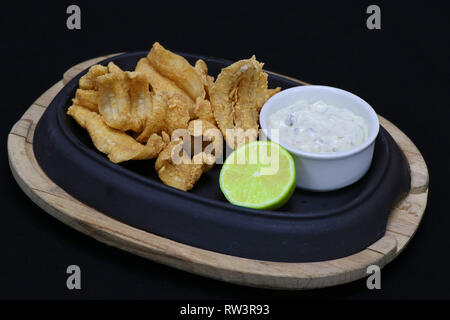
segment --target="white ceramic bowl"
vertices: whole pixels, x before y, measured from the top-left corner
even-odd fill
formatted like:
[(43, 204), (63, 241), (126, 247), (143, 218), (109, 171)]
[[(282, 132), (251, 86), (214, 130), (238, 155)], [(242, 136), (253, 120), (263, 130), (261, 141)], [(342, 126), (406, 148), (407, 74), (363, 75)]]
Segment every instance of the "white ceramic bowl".
[(264, 105), (260, 113), (260, 123), (263, 133), (272, 141), (270, 129), (268, 125), (268, 117), (277, 110), (288, 106), (300, 100), (304, 100), (311, 103), (321, 100), (330, 105), (347, 108), (367, 121), (368, 129), (368, 138), (362, 144), (344, 152), (328, 153), (312, 153), (297, 150), (279, 141), (273, 140), (281, 145), (293, 155), (296, 164), (297, 186), (304, 189), (315, 191), (329, 191), (339, 189), (349, 185), (360, 179), (368, 170), (372, 162), (374, 147), (374, 143), (379, 131), (379, 123), (377, 115), (371, 106), (362, 99), (351, 93), (341, 89), (326, 86), (306, 85), (284, 90), (270, 98)]

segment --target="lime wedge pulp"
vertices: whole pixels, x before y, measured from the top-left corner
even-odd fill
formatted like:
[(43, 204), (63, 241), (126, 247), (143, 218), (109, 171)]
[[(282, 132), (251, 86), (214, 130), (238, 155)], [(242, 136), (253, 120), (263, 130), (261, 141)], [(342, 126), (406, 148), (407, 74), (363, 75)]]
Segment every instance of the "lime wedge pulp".
[(287, 202), (293, 193), (295, 189), (296, 174), (294, 161), (290, 153), (278, 144), (268, 141), (253, 141), (238, 148), (229, 155), (222, 167), (219, 180), (221, 190), (229, 202), (235, 205), (257, 209), (273, 210), (279, 208)]

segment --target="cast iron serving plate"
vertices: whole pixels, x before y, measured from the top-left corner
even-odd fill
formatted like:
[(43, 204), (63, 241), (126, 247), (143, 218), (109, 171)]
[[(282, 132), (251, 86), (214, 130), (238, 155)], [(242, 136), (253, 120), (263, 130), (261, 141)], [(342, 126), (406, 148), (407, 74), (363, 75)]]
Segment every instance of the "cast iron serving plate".
[[(211, 170), (203, 175), (191, 191), (183, 192), (161, 183), (154, 168), (154, 160), (125, 162), (119, 165), (111, 163), (106, 157), (95, 149), (88, 135), (66, 112), (75, 94), (79, 78), (88, 71), (84, 70), (67, 84), (53, 100), (36, 127), (33, 146), (37, 162), (52, 180), (75, 198), (113, 218), (142, 230), (195, 247), (244, 258), (284, 262), (306, 262), (330, 260), (350, 255), (365, 249), (384, 235), (388, 216), (395, 201), (410, 190), (409, 167), (403, 154), (395, 142), (385, 129), (381, 128), (376, 140), (373, 162), (369, 171), (359, 182), (340, 190), (324, 193), (308, 192), (297, 188), (288, 203), (277, 211), (261, 211), (234, 206), (228, 203), (220, 191), (218, 180), (221, 165), (217, 165)], [(147, 52), (136, 52), (113, 57), (102, 61), (103, 66), (112, 60), (124, 70), (134, 70), (138, 60), (145, 56)], [(215, 76), (232, 62), (226, 60), (189, 54), (181, 54), (191, 63), (200, 58), (206, 61), (210, 74)], [(269, 73), (269, 87), (280, 86), (284, 89), (299, 85), (298, 83)]]

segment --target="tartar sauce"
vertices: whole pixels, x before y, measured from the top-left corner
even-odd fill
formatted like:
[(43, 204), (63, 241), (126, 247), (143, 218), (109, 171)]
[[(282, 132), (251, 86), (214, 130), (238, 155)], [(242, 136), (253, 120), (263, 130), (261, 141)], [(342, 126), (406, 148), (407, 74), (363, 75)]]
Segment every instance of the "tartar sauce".
[(368, 138), (368, 127), (365, 120), (348, 109), (329, 105), (320, 100), (311, 104), (304, 101), (299, 101), (287, 107), (281, 109), (271, 115), (268, 120), (269, 127), (273, 129), (279, 129), (279, 141), (293, 148), (303, 151), (317, 153), (321, 153), (340, 152), (348, 150), (361, 144)]

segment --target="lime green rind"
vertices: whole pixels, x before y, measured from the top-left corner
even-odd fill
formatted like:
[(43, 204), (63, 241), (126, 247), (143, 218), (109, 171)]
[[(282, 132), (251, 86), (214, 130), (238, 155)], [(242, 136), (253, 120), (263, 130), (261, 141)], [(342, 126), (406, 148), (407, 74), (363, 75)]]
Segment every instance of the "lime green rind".
[[(235, 205), (246, 207), (254, 209), (274, 210), (284, 205), (291, 197), (295, 189), (296, 176), (294, 159), (289, 152), (279, 145), (269, 141), (255, 141), (247, 144), (234, 151), (227, 159), (224, 164), (220, 173), (219, 181), (220, 187), (224, 195), (229, 202)], [(224, 176), (227, 170), (227, 165), (233, 160), (234, 162), (235, 153), (242, 151), (241, 148), (249, 148), (253, 144), (264, 144), (262, 143), (276, 145), (285, 158), (288, 160), (289, 167), (284, 169), (282, 168), (279, 170), (287, 170), (289, 173), (289, 180), (286, 184), (284, 189), (280, 190), (278, 197), (269, 199), (268, 201), (262, 203), (256, 204), (252, 202), (237, 201), (231, 196), (223, 182)]]

